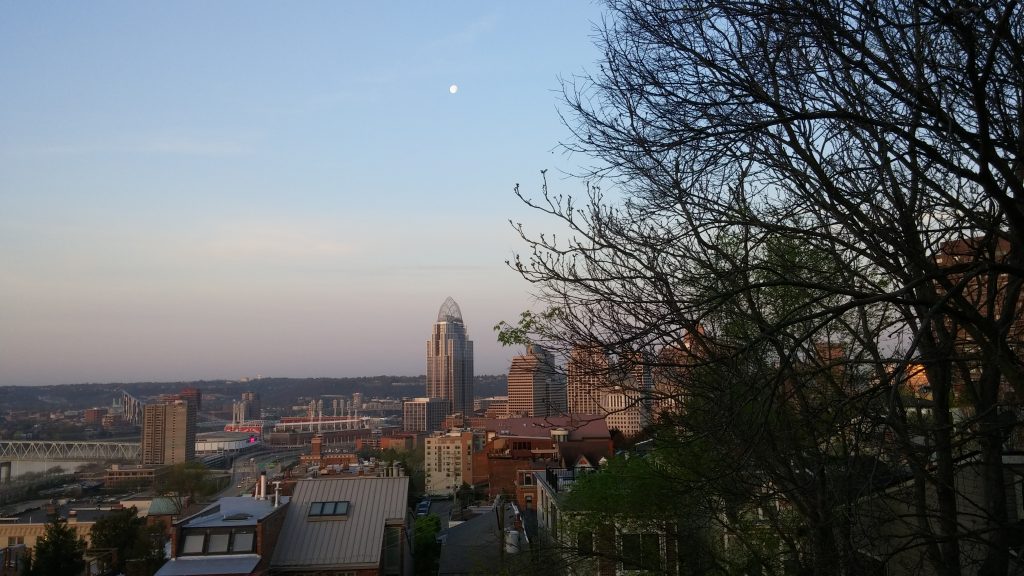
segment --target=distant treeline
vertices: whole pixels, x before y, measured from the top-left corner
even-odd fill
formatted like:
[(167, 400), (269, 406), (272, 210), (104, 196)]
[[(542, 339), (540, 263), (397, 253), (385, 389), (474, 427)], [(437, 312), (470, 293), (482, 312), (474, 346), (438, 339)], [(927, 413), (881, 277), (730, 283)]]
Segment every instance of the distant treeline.
[[(368, 399), (374, 397), (399, 398), (425, 396), (425, 376), (380, 376), (339, 378), (263, 378), (244, 381), (222, 380), (209, 380), (173, 382), (97, 383), (42, 386), (0, 386), (0, 411), (21, 410), (33, 411), (50, 410), (79, 410), (92, 407), (110, 406), (123, 390), (143, 400), (163, 394), (174, 394), (187, 387), (199, 388), (206, 398), (228, 401), (239, 398), (243, 392), (258, 392), (264, 406), (288, 406), (303, 398), (312, 398), (330, 395), (350, 396), (358, 391)], [(479, 375), (475, 379), (475, 396), (484, 397), (506, 394), (507, 386), (506, 375)]]

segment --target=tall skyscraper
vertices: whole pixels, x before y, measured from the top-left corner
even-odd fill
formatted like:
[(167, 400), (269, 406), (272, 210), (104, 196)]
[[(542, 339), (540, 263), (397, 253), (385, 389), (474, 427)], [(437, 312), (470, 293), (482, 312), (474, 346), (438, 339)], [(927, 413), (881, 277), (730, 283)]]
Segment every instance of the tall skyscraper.
[(533, 344), (528, 346), (525, 354), (513, 358), (508, 375), (508, 412), (514, 416), (544, 417), (564, 414), (567, 410), (565, 381), (557, 371), (552, 354), (539, 345)]
[(570, 414), (603, 414), (601, 399), (603, 391), (608, 390), (610, 377), (609, 368), (609, 358), (599, 346), (574, 346), (570, 354), (567, 366), (567, 394), (568, 410)]
[(186, 400), (176, 400), (163, 403), (145, 405), (143, 411), (142, 452), (142, 464), (151, 465), (177, 464), (193, 460), (195, 456), (196, 424), (196, 416), (197, 412), (195, 404)]
[(452, 298), (448, 297), (441, 306), (431, 337), (427, 342), (427, 396), (434, 398), (442, 398), (449, 401), (449, 413), (461, 412), (465, 417), (473, 414), (473, 343), (468, 339), (460, 308)]

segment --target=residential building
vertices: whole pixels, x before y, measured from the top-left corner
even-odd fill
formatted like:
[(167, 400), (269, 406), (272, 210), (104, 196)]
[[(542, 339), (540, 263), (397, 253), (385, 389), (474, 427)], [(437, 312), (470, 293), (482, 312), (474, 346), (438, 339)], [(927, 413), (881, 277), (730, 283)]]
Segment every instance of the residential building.
[(511, 416), (526, 417), (537, 416), (541, 417), (565, 414), (567, 409), (565, 380), (558, 371), (552, 354), (539, 345), (533, 344), (527, 346), (526, 353), (513, 358), (508, 375), (508, 392), (507, 411)]
[(441, 398), (422, 397), (403, 402), (403, 430), (407, 432), (431, 432), (440, 430), (445, 417), (448, 413), (449, 402)]
[(449, 400), (448, 413), (472, 414), (474, 397), (473, 390), (473, 342), (468, 339), (460, 308), (450, 296), (442, 305), (432, 330), (431, 338), (426, 342), (426, 358), (427, 362), (426, 381), (427, 396)]
[(275, 546), (278, 540), (288, 507), (288, 497), (262, 496), (257, 498), (243, 497), (223, 497), (194, 514), (174, 523), (172, 528), (171, 559), (157, 572), (155, 576), (177, 576), (189, 574), (260, 575), (267, 573)]
[(538, 497), (536, 512), (539, 537), (546, 542), (557, 544), (554, 548), (563, 557), (559, 565), (566, 566), (566, 573), (575, 576), (612, 576), (641, 573), (678, 574), (681, 569), (674, 523), (637, 516), (618, 515), (614, 516), (597, 511), (564, 510), (565, 496), (579, 477), (585, 474), (601, 474), (600, 470), (583, 467), (579, 468), (551, 469), (534, 475)]
[(296, 484), (271, 564), (272, 574), (349, 574), (361, 576), (403, 576), (412, 574), (411, 546), (406, 535), (410, 533), (408, 505), (409, 478), (405, 476), (393, 477), (320, 478), (301, 480)]
[(503, 494), (514, 501), (521, 510), (535, 509), (537, 497), (533, 474), (550, 468), (583, 467), (595, 468), (613, 454), (614, 447), (606, 423), (599, 418), (570, 429), (572, 419), (565, 417), (521, 418), (492, 420), (474, 419), (475, 429), (484, 431), (486, 443), (474, 452), (472, 470), (474, 485), (486, 485), (491, 499)]
[(61, 501), (39, 506), (38, 502), (34, 504), (22, 504), (20, 510), (8, 511), (4, 519), (0, 524), (0, 546), (24, 546), (30, 549), (35, 547), (38, 541), (44, 534), (47, 526), (54, 516), (64, 519), (72, 530), (89, 544), (91, 540), (91, 530), (96, 521), (123, 507), (119, 505), (97, 506), (94, 502), (78, 501)]
[(195, 456), (197, 404), (186, 400), (173, 400), (166, 403), (145, 405), (143, 416), (142, 447), (142, 465), (161, 465), (182, 463), (193, 460)]
[(460, 429), (428, 436), (425, 440), (425, 456), (424, 463), (426, 479), (426, 491), (428, 495), (437, 496), (451, 495), (464, 483), (472, 483), (473, 476), (472, 467), (474, 440), (474, 431), (466, 429)]

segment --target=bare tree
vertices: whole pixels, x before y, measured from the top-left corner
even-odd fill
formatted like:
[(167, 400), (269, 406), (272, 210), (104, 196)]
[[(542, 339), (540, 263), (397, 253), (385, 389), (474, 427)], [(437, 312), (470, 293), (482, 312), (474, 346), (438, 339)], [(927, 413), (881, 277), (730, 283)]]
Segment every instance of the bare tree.
[[(758, 437), (770, 443), (772, 456), (792, 456), (770, 479), (786, 495), (819, 532), (808, 564), (818, 570), (856, 570), (850, 559), (866, 545), (834, 521), (836, 511), (864, 500), (835, 500), (823, 450), (813, 457), (821, 474), (791, 475), (811, 446), (831, 446), (845, 438), (853, 456), (890, 457), (909, 477), (912, 536), (888, 555), (916, 549), (935, 573), (1008, 573), (1012, 535), (1002, 451), (1013, 424), (1005, 406), (1024, 394), (1020, 310), (1024, 265), (1024, 118), (1020, 111), (1024, 88), (1024, 16), (1018, 2), (996, 1), (976, 5), (941, 1), (829, 1), (611, 0), (601, 40), (606, 55), (599, 74), (566, 82), (567, 120), (576, 137), (567, 147), (595, 158), (589, 191), (583, 201), (547, 193), (525, 202), (561, 220), (574, 235), (560, 241), (519, 228), (530, 252), (513, 263), (556, 311), (540, 333), (554, 343), (597, 342), (624, 359), (678, 345), (683, 332), (691, 339), (684, 376), (695, 366), (715, 367), (719, 376), (700, 388), (685, 378), (655, 393), (682, 398), (721, 393), (724, 380), (740, 378), (755, 388), (718, 405), (753, 406)], [(921, 365), (933, 400), (928, 419), (915, 419), (900, 395), (908, 372)], [(957, 490), (957, 474), (971, 454), (980, 464), (980, 495)], [(812, 425), (810, 437), (781, 433), (769, 423), (785, 410), (795, 419), (789, 428)], [(677, 363), (663, 353), (655, 368), (671, 374)], [(854, 418), (848, 408), (869, 405), (871, 418)], [(761, 474), (769, 464), (736, 458)], [(830, 342), (842, 346), (842, 354), (820, 353)]]

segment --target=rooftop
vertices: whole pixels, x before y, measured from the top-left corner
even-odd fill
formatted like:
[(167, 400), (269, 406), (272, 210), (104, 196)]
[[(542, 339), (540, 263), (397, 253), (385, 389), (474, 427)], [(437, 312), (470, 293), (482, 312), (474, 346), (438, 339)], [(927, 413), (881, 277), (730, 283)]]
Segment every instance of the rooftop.
[[(264, 500), (248, 497), (223, 497), (216, 502), (204, 508), (197, 513), (178, 522), (181, 526), (190, 528), (201, 527), (222, 527), (255, 525), (280, 507), (274, 507), (273, 498)], [(281, 497), (280, 502), (282, 506), (290, 501), (288, 497)]]
[[(271, 563), (274, 568), (301, 567), (375, 567), (380, 564), (386, 524), (404, 525), (407, 512), (409, 477), (357, 477), (353, 478), (321, 478), (301, 480), (297, 483)], [(332, 506), (333, 513), (324, 513), (325, 504), (348, 503), (344, 507)]]
[(231, 555), (205, 556), (183, 556), (169, 560), (159, 569), (158, 576), (196, 576), (210, 574), (251, 574), (260, 560), (260, 556), (256, 554), (235, 554)]

